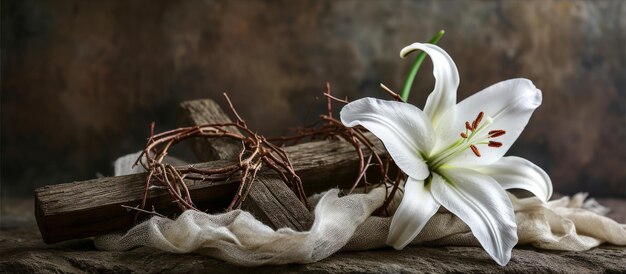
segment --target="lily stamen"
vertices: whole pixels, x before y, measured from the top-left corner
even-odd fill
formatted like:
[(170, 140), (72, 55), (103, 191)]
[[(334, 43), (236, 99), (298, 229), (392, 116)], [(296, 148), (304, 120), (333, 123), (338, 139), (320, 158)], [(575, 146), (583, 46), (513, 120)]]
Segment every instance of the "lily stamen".
[(501, 142), (489, 141), (488, 146), (491, 147), (497, 148), (502, 146), (502, 143)]
[(475, 145), (470, 145), (470, 147), (473, 152), (477, 157), (481, 157), (481, 155), (478, 149)]
[(505, 134), (507, 132), (503, 130), (492, 130), (488, 132), (489, 136), (489, 138), (493, 138), (501, 136)]
[[(450, 159), (455, 157), (470, 148), (476, 157), (481, 157), (481, 153), (478, 149), (477, 145), (488, 144), (487, 138), (490, 138), (489, 134), (485, 135), (484, 133), (493, 122), (492, 118), (488, 116), (483, 120), (484, 116), (484, 112), (481, 111), (473, 122), (475, 127), (471, 125), (467, 120), (465, 123), (466, 131), (459, 134), (461, 138), (444, 150), (437, 154), (432, 156), (428, 162), (431, 168), (436, 169), (447, 162)], [(471, 133), (467, 134), (469, 130)]]
[(477, 128), (481, 121), (484, 115), (484, 112), (481, 111), (473, 122), (472, 125), (473, 128)]

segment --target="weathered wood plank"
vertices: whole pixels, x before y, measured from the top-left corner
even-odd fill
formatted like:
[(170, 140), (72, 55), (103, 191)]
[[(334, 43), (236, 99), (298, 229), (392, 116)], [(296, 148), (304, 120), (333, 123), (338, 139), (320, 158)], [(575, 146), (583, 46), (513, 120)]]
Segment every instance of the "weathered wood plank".
[[(253, 185), (248, 197), (244, 200), (243, 208), (251, 212), (264, 223), (274, 228), (288, 227), (300, 231), (308, 230), (313, 221), (313, 216), (292, 191), (278, 176), (259, 176)], [(232, 122), (215, 101), (207, 99), (182, 102), (180, 106), (184, 125), (190, 126), (214, 123), (225, 123)], [(208, 161), (221, 159), (232, 160), (236, 158), (242, 146), (239, 141), (227, 138), (211, 139), (211, 140), (196, 138), (188, 139), (194, 153), (200, 161)]]
[[(185, 101), (180, 104), (181, 116), (181, 124), (184, 126), (191, 126), (215, 123), (227, 123), (231, 122), (230, 118), (220, 107), (215, 101), (208, 99), (198, 99), (200, 100)], [(228, 138), (214, 138), (210, 140), (202, 138), (194, 138), (187, 140), (198, 160), (204, 162), (222, 159), (235, 159), (241, 149), (241, 145), (238, 141)], [(234, 127), (229, 130), (239, 130)]]
[[(120, 206), (123, 205), (135, 206), (140, 204), (144, 189), (145, 173), (46, 186), (36, 189), (36, 217), (45, 243), (52, 243), (71, 239), (87, 237), (129, 228), (133, 223), (133, 214)], [(354, 148), (346, 141), (317, 141), (284, 148), (286, 152), (292, 160), (296, 172), (302, 179), (307, 194), (317, 193), (333, 187), (349, 187), (357, 177), (358, 161)], [(236, 177), (227, 182), (187, 181), (192, 196), (197, 205), (212, 212), (222, 211), (230, 200), (237, 186)], [(154, 206), (157, 211), (166, 213), (174, 207), (166, 191), (152, 191), (149, 196), (147, 207)], [(200, 168), (212, 168), (226, 165), (228, 161), (220, 160), (193, 165)], [(386, 153), (381, 143), (375, 140), (378, 155)], [(266, 170), (261, 170), (259, 176), (273, 173)], [(373, 173), (367, 177), (374, 178), (377, 169), (370, 169)], [(370, 135), (371, 141), (376, 139)]]
[(262, 175), (257, 177), (247, 198), (244, 202), (243, 208), (251, 213), (268, 225), (276, 229), (284, 227), (288, 227), (298, 231), (305, 231), (310, 228), (314, 220), (314, 216), (298, 198), (291, 189), (287, 187), (283, 181), (276, 175), (272, 174)]

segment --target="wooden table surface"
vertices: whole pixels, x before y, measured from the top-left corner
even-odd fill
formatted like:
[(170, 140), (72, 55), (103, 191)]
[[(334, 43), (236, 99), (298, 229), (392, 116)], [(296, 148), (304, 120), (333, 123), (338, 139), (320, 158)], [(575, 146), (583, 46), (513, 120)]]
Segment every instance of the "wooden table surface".
[[(359, 272), (393, 273), (406, 272), (451, 273), (455, 272), (472, 273), (602, 273), (610, 272), (621, 273), (626, 272), (626, 247), (621, 247), (606, 245), (584, 252), (541, 251), (528, 247), (515, 247), (512, 258), (507, 267), (500, 267), (492, 261), (484, 251), (476, 247), (408, 247), (400, 253), (391, 249), (339, 253), (316, 263), (305, 265), (294, 265), (248, 268), (235, 266), (221, 261), (193, 254), (173, 254), (149, 248), (139, 248), (125, 252), (106, 252), (96, 250), (91, 239), (75, 240), (47, 246), (42, 241), (34, 219), (32, 199), (7, 199), (2, 202), (0, 225), (0, 273), (19, 273), (28, 272), (47, 273), (51, 272), (64, 273), (104, 272), (108, 273), (156, 272), (245, 273), (249, 272), (262, 273), (282, 272), (289, 273), (336, 273)], [(611, 208), (610, 217), (622, 223), (626, 223), (626, 200), (614, 199), (598, 199), (600, 203)]]

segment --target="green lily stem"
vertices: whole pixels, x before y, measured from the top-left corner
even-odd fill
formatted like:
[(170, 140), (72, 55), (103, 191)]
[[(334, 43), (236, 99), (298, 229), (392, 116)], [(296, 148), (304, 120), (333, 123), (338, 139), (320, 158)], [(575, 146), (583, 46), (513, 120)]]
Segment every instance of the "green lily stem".
[[(425, 59), (427, 53), (420, 51), (414, 62), (412, 67), (407, 77), (402, 90), (401, 95), (402, 100), (406, 102), (408, 99), (409, 94), (416, 75), (421, 65)], [(445, 33), (445, 30), (440, 30), (436, 35), (432, 37), (429, 43), (433, 44), (437, 44), (437, 43)]]

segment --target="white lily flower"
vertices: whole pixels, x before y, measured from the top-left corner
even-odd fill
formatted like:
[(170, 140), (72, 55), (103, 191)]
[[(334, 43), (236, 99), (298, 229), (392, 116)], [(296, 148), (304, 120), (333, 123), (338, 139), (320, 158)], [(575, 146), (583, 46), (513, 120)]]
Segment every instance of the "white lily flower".
[(433, 62), (436, 83), (433, 91), (428, 97), (423, 111), (408, 103), (367, 98), (357, 100), (346, 105), (340, 112), (342, 122), (349, 127), (361, 125), (377, 136), (381, 140), (399, 168), (409, 176), (404, 187), (404, 196), (392, 220), (387, 243), (397, 249), (402, 249), (416, 237), (430, 218), (443, 206), (466, 223), (485, 250), (499, 265), (505, 265), (510, 259), (512, 247), (517, 243), (517, 228), (513, 209), (505, 189), (517, 188), (529, 191), (545, 202), (552, 196), (552, 181), (543, 170), (527, 160), (517, 157), (503, 157), (525, 127), (533, 112), (542, 102), (542, 93), (528, 79), (512, 79), (495, 84), (456, 104), (456, 95), (459, 79), (457, 68), (448, 54), (436, 45), (415, 43), (401, 50), (400, 55), (404, 57), (412, 51), (421, 50), (428, 54)]

